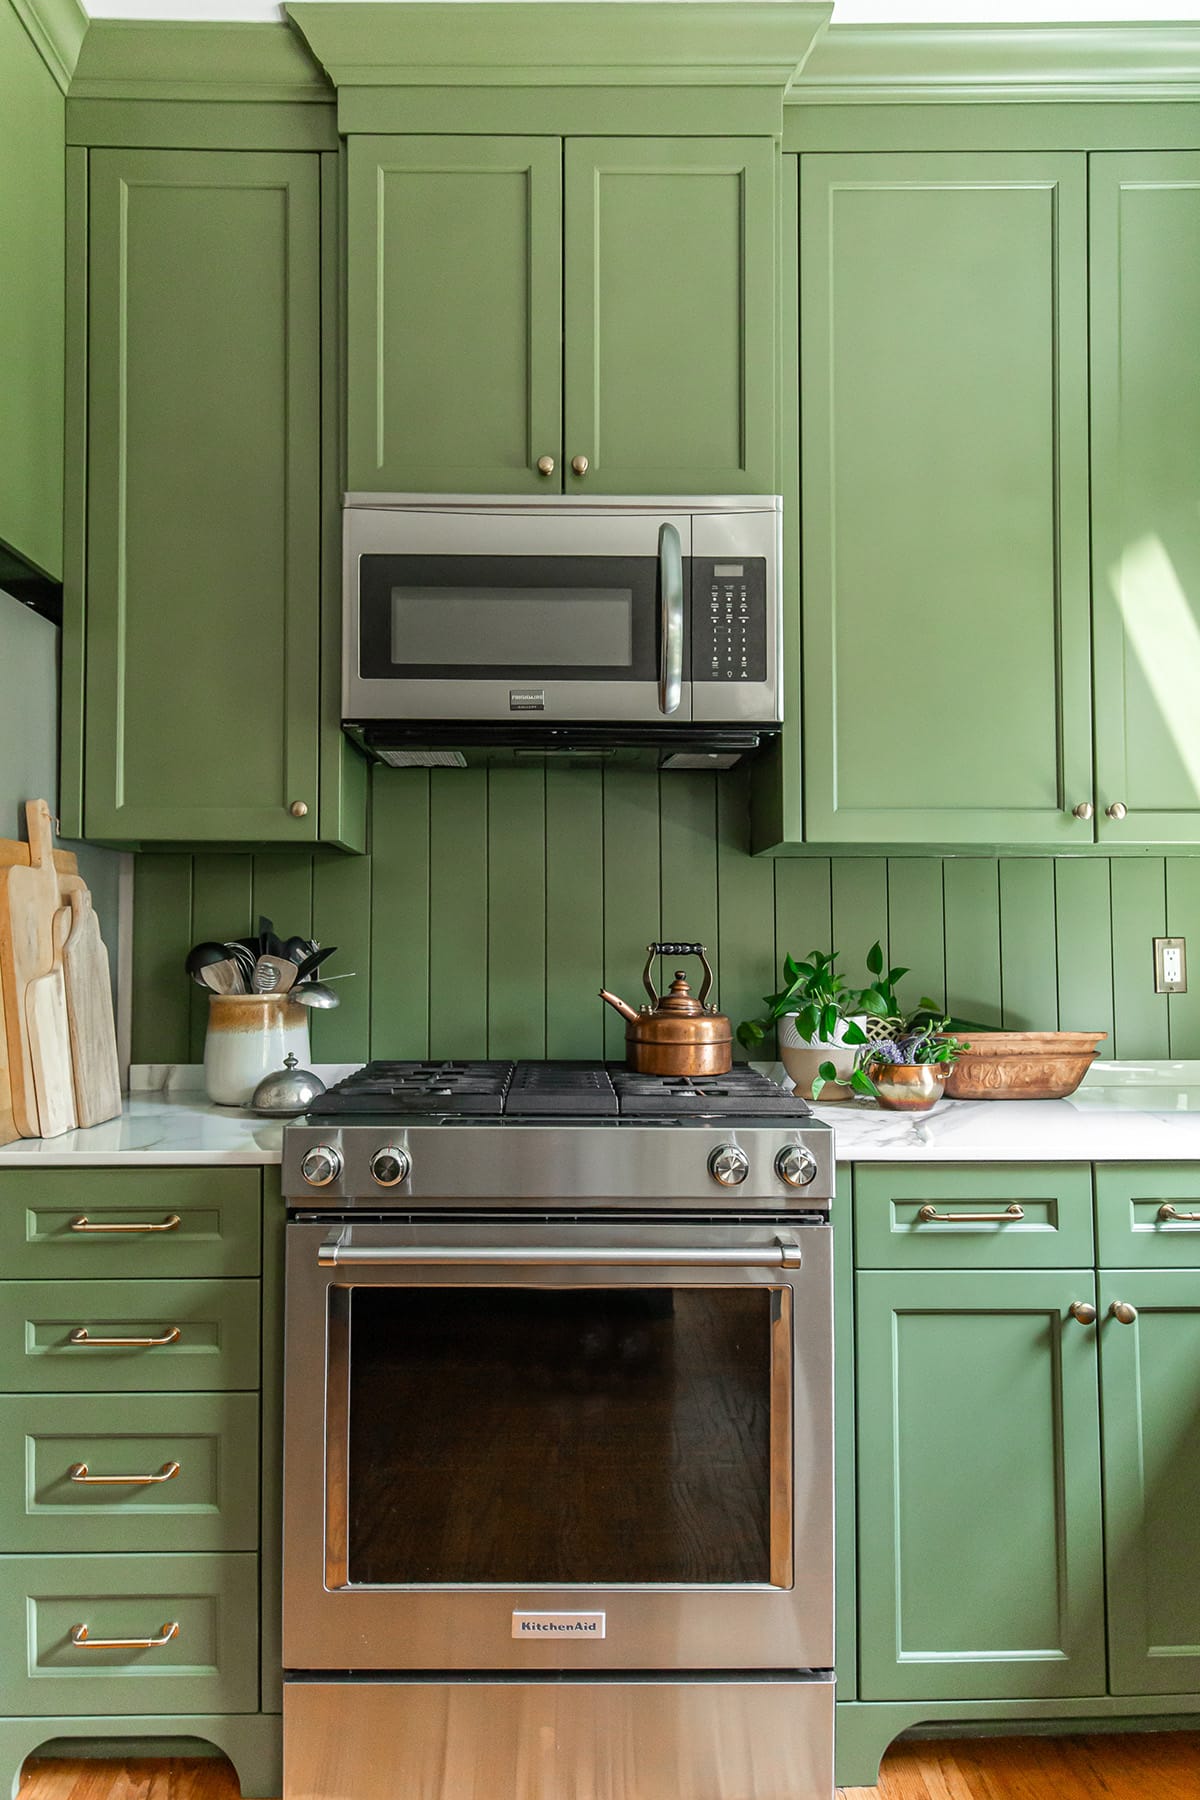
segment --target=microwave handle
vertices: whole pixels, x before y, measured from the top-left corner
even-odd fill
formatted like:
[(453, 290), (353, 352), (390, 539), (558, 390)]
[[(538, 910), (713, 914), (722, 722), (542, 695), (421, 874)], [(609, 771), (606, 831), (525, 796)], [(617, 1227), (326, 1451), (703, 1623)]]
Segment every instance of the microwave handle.
[(660, 527), (659, 544), (661, 627), (659, 700), (660, 712), (667, 715), (674, 713), (680, 705), (682, 682), (684, 610), (682, 553), (679, 533), (675, 526), (668, 522)]

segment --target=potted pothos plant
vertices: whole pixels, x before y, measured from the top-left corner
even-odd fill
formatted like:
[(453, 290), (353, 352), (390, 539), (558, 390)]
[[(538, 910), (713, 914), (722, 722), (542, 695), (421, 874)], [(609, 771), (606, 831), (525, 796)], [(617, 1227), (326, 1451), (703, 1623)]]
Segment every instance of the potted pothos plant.
[(764, 997), (765, 1011), (757, 1018), (741, 1022), (737, 1030), (738, 1041), (752, 1054), (761, 1053), (771, 1026), (776, 1027), (779, 1055), (798, 1092), (809, 1098), (823, 1065), (833, 1072), (825, 1078), (826, 1100), (850, 1098), (849, 1080), (861, 1049), (868, 1044), (867, 1019), (860, 991), (849, 987), (843, 975), (835, 967), (840, 952), (823, 953), (813, 949), (801, 960), (785, 954), (783, 972), (784, 984), (777, 993)]
[(812, 1085), (812, 1098), (819, 1098), (830, 1084), (878, 1101), (883, 1108), (921, 1112), (932, 1108), (942, 1096), (945, 1080), (956, 1059), (971, 1045), (957, 1035), (955, 1022), (931, 999), (925, 996), (911, 1013), (900, 1007), (895, 985), (908, 971), (905, 967), (885, 970), (881, 944), (874, 944), (866, 961), (872, 980), (859, 996), (867, 1019), (866, 1042), (855, 1051), (855, 1064), (847, 1077), (831, 1058), (822, 1064)]

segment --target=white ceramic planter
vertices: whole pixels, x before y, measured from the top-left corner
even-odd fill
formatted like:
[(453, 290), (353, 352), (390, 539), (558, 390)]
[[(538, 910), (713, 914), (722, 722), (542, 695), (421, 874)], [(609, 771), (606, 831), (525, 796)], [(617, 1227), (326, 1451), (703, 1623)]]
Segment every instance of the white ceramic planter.
[(795, 1015), (789, 1014), (777, 1020), (777, 1038), (781, 1060), (798, 1093), (805, 1098), (812, 1098), (812, 1086), (823, 1062), (832, 1062), (840, 1080), (825, 1084), (820, 1095), (822, 1102), (850, 1099), (853, 1091), (848, 1084), (860, 1047), (844, 1045), (847, 1026), (853, 1022), (865, 1031), (867, 1020), (864, 1014), (840, 1020), (832, 1038), (805, 1039), (796, 1030)]
[(263, 1077), (282, 1068), (289, 1053), (294, 1053), (301, 1068), (311, 1066), (308, 1009), (281, 995), (213, 995), (210, 1000), (204, 1057), (205, 1086), (209, 1099), (220, 1105), (247, 1105)]

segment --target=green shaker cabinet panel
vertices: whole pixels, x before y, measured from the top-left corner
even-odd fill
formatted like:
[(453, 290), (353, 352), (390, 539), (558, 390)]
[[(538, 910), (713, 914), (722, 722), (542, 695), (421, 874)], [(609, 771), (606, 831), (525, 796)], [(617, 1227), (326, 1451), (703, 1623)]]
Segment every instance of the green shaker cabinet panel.
[[(771, 492), (775, 487), (776, 151), (770, 139), (580, 139), (565, 144), (564, 347), (564, 480), (567, 491), (659, 494)], [(589, 463), (582, 477), (573, 467), (580, 456)]]
[[(1087, 459), (1086, 170), (1082, 154), (809, 155), (801, 158), (800, 242), (805, 837), (814, 842), (1083, 845), (1093, 841), (1093, 825), (1072, 810), (1092, 798)], [(924, 717), (957, 722), (952, 750), (923, 738)], [(900, 695), (907, 728), (879, 733), (879, 707)]]
[(1105, 1686), (1096, 1329), (1071, 1317), (1071, 1303), (1094, 1300), (1094, 1274), (1088, 1271), (874, 1272), (859, 1275), (855, 1291), (858, 1349), (858, 1497), (860, 1696), (863, 1700), (1048, 1698), (1099, 1695)]
[[(348, 487), (356, 491), (558, 492), (561, 430), (561, 141), (557, 138), (354, 136), (349, 146), (348, 415)], [(549, 476), (537, 470), (543, 456), (555, 461)]]
[[(1097, 812), (1102, 842), (1194, 843), (1200, 835), (1200, 579), (1200, 382), (1196, 380), (1197, 322), (1200, 317), (1200, 153), (1099, 154), (1091, 158), (1090, 255), (1092, 398), (1093, 590), (1095, 643)], [(1128, 815), (1112, 820), (1106, 810), (1117, 803)]]
[(98, 149), (90, 163), (85, 828), (88, 837), (120, 841), (314, 841), (318, 819), (321, 352), (319, 158), (303, 154)]
[[(1200, 1688), (1200, 1541), (1195, 1530), (1195, 1499), (1200, 1480), (1200, 1415), (1196, 1378), (1200, 1363), (1200, 1272), (1179, 1270), (1107, 1270), (1100, 1278), (1101, 1364), (1110, 1689), (1115, 1694), (1195, 1694)], [(1114, 1304), (1137, 1315), (1125, 1323), (1110, 1310)]]

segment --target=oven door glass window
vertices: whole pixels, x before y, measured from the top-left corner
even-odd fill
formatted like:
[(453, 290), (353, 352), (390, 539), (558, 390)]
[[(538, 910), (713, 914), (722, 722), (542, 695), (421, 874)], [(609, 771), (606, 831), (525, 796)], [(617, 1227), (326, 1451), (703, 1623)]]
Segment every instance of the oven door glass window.
[(656, 556), (530, 557), (366, 554), (360, 558), (360, 672), (363, 677), (530, 681), (541, 680), (655, 681), (657, 673), (659, 618), (659, 566)]
[(790, 1290), (748, 1284), (664, 1288), (358, 1287), (345, 1290), (344, 1330), (348, 1362), (345, 1481), (346, 1577), (350, 1585), (788, 1584), (790, 1580)]

